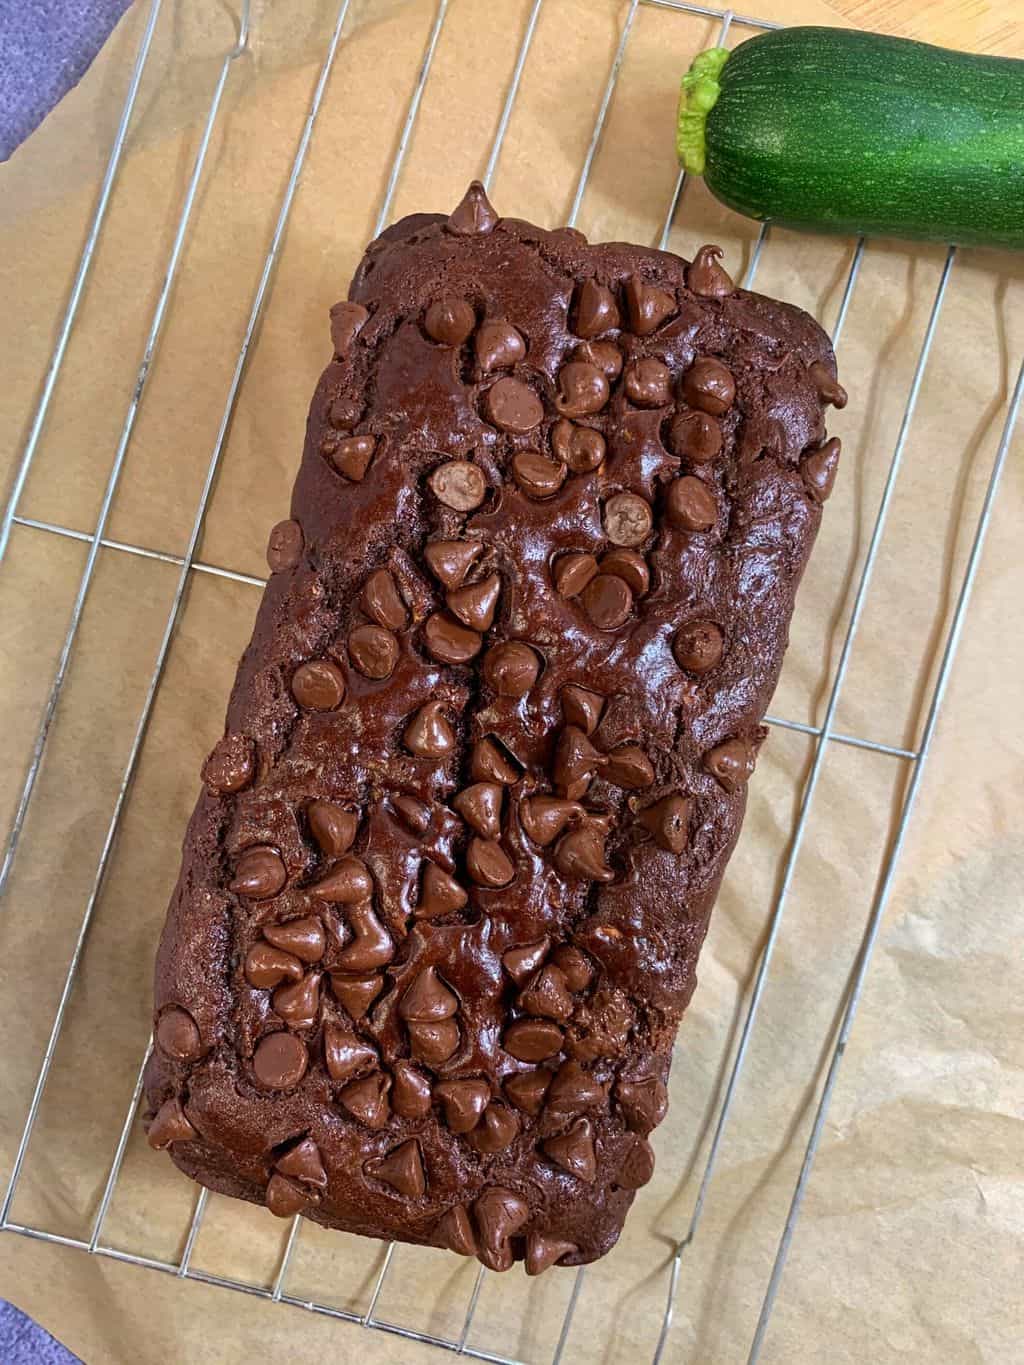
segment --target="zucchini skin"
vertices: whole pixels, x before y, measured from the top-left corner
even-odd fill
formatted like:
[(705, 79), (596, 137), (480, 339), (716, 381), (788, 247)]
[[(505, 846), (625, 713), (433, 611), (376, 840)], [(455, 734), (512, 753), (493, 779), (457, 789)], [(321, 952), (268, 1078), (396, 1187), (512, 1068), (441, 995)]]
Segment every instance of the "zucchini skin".
[(754, 37), (735, 48), (719, 73), (720, 94), (705, 118), (706, 180), (711, 191), (728, 206), (752, 217), (812, 230), (1024, 248), (1024, 61), (959, 53), (911, 41), (857, 31), (817, 27), (793, 27)]

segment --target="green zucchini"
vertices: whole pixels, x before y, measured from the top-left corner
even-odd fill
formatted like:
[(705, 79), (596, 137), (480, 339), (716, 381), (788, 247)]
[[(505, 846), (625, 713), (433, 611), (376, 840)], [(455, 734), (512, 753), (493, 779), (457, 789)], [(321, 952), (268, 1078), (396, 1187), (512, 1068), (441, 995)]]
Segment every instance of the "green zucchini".
[(683, 81), (677, 137), (678, 158), (689, 173), (703, 174), (710, 191), (728, 206), (754, 218), (806, 229), (1024, 248), (1024, 61), (956, 52), (916, 42), (852, 30), (794, 26), (757, 36), (732, 49), (712, 48), (698, 55)]

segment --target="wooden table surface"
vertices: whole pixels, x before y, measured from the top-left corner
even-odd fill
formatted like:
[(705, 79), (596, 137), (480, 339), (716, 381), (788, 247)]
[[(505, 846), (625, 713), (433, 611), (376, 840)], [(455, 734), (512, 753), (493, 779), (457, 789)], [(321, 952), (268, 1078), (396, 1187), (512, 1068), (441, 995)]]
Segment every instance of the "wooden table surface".
[(845, 21), (862, 28), (925, 40), (935, 44), (968, 50), (1024, 58), (1024, 4), (1019, 0), (826, 0), (829, 8)]

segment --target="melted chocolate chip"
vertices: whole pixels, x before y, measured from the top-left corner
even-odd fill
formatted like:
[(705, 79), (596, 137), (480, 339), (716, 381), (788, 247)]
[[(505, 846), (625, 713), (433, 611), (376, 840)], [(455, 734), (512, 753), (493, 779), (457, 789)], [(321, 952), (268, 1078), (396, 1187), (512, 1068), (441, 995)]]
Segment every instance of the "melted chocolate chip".
[(523, 800), (520, 805), (520, 818), (524, 829), (532, 841), (544, 848), (552, 843), (569, 824), (578, 822), (583, 817), (584, 809), (578, 802), (545, 796), (535, 796)]
[(561, 692), (563, 713), (566, 723), (579, 728), (588, 736), (594, 732), (600, 720), (606, 700), (598, 694), (574, 684), (564, 686)]
[(543, 1144), (543, 1151), (554, 1163), (569, 1174), (588, 1184), (595, 1180), (597, 1168), (592, 1126), (589, 1120), (579, 1118), (566, 1133), (547, 1139)]
[(492, 782), (479, 782), (468, 787), (453, 799), (452, 806), (484, 839), (497, 839), (500, 833), (503, 790), (502, 785)]
[(727, 411), (735, 399), (735, 382), (731, 371), (718, 359), (708, 356), (697, 357), (684, 376), (682, 386), (683, 397), (691, 407), (699, 409), (713, 416), (719, 416)]
[(306, 813), (311, 833), (321, 851), (330, 858), (340, 857), (348, 852), (355, 838), (359, 821), (355, 813), (328, 801), (314, 799), (307, 808)]
[(478, 781), (494, 781), (504, 785), (511, 785), (519, 780), (519, 771), (501, 745), (490, 735), (475, 743), (471, 757), (471, 776)]
[(556, 745), (552, 773), (555, 784), (564, 798), (575, 801), (585, 793), (590, 780), (605, 762), (604, 756), (597, 751), (581, 728), (570, 724), (560, 734)]
[(229, 884), (229, 890), (238, 895), (257, 900), (270, 898), (278, 894), (287, 883), (287, 871), (280, 854), (277, 850), (265, 845), (258, 845), (246, 849), (237, 860), (233, 877)]
[(460, 1034), (457, 1022), (453, 1018), (436, 1022), (412, 1023), (407, 1025), (413, 1057), (431, 1067), (439, 1067), (450, 1059), (459, 1046)]
[(363, 414), (364, 409), (358, 400), (350, 396), (340, 396), (333, 399), (327, 414), (327, 420), (330, 427), (336, 430), (351, 431), (359, 422)]
[(307, 1137), (301, 1140), (280, 1155), (275, 1163), (275, 1169), (283, 1175), (290, 1177), (302, 1184), (309, 1185), (317, 1189), (325, 1189), (329, 1181), (322, 1159), (320, 1149), (312, 1139)]
[(603, 776), (608, 781), (628, 789), (641, 789), (651, 785), (655, 778), (654, 768), (643, 749), (638, 746), (626, 744), (618, 747), (608, 754)]
[(536, 500), (541, 500), (554, 496), (561, 488), (567, 475), (567, 470), (564, 464), (549, 459), (537, 451), (524, 451), (516, 454), (512, 461), (512, 472), (517, 484), (526, 495)]
[(361, 973), (368, 972), (387, 965), (394, 956), (394, 945), (390, 936), (367, 902), (350, 906), (348, 913), (349, 925), (353, 932), (353, 939), (338, 957), (338, 964), (343, 970)]
[(525, 1270), (527, 1275), (536, 1276), (558, 1263), (567, 1255), (576, 1253), (579, 1249), (576, 1243), (532, 1230), (528, 1237), (525, 1261)]
[(826, 364), (820, 361), (815, 361), (808, 369), (808, 374), (817, 391), (822, 402), (827, 405), (831, 404), (838, 409), (844, 408), (848, 400), (847, 392), (833, 375)]
[(565, 417), (581, 417), (599, 412), (606, 405), (610, 393), (608, 380), (599, 365), (576, 361), (572, 361), (562, 367), (557, 377), (558, 389), (555, 402), (559, 413)]
[(510, 1239), (520, 1232), (529, 1217), (529, 1206), (526, 1201), (509, 1190), (498, 1186), (492, 1186), (485, 1189), (476, 1200), (473, 1207), (479, 1235), (478, 1257), (487, 1268), (500, 1272), (510, 1268), (513, 1258)]
[(466, 866), (471, 879), (479, 885), (495, 888), (507, 885), (512, 879), (515, 873), (514, 865), (497, 841), (475, 837), (470, 841), (466, 856)]
[(265, 1195), (265, 1203), (268, 1210), (277, 1217), (286, 1218), (292, 1217), (307, 1208), (311, 1199), (311, 1192), (277, 1173), (270, 1176)]
[(717, 780), (726, 791), (734, 792), (744, 785), (753, 771), (754, 761), (752, 752), (746, 742), (740, 739), (730, 739), (709, 751), (704, 757), (704, 766)]
[(509, 1100), (519, 1109), (533, 1117), (539, 1115), (544, 1102), (545, 1095), (551, 1081), (553, 1073), (544, 1067), (533, 1070), (515, 1074), (508, 1078), (504, 1084), (504, 1090)]
[(268, 942), (275, 947), (293, 955), (306, 963), (314, 963), (320, 961), (324, 955), (326, 940), (321, 921), (315, 916), (306, 916), (278, 924), (264, 925), (263, 933)]
[(492, 1103), (485, 1110), (479, 1123), (469, 1136), (470, 1145), (481, 1154), (492, 1155), (504, 1150), (513, 1142), (519, 1131), (519, 1123), (514, 1113), (504, 1105)]
[(433, 918), (460, 910), (468, 903), (468, 894), (455, 879), (435, 864), (427, 861), (424, 865), (423, 878), (419, 900), (414, 912), (418, 918)]
[(716, 524), (718, 513), (717, 501), (713, 492), (702, 480), (693, 475), (687, 475), (673, 481), (669, 486), (666, 498), (666, 514), (670, 523), (679, 529), (695, 533), (709, 530)]
[(486, 495), (487, 486), (484, 474), (478, 466), (466, 460), (453, 460), (441, 465), (430, 474), (428, 482), (433, 492), (441, 503), (458, 512), (472, 511), (482, 504)]
[(687, 799), (678, 795), (670, 795), (641, 812), (639, 819), (642, 825), (650, 831), (659, 846), (669, 852), (679, 856), (685, 849), (689, 838), (688, 830), (691, 805)]
[(424, 326), (428, 335), (439, 344), (453, 347), (461, 345), (471, 334), (476, 324), (474, 309), (465, 298), (454, 296), (444, 296), (433, 301), (427, 308), (424, 319)]
[(553, 573), (553, 580), (556, 591), (563, 597), (570, 598), (577, 596), (598, 573), (598, 564), (594, 556), (588, 553), (575, 552), (559, 556), (555, 563)]
[(259, 1042), (253, 1056), (253, 1069), (257, 1083), (267, 1090), (285, 1090), (294, 1088), (304, 1077), (308, 1063), (308, 1054), (305, 1044), (292, 1033), (278, 1032), (266, 1036)]
[(521, 986), (530, 978), (543, 962), (550, 948), (550, 940), (546, 936), (536, 942), (506, 950), (502, 957), (503, 967), (517, 984)]
[(370, 435), (354, 435), (343, 438), (336, 443), (330, 453), (330, 459), (337, 470), (350, 481), (361, 482), (365, 476), (376, 447), (376, 438)]
[(427, 544), (424, 551), (424, 556), (429, 567), (435, 576), (448, 588), (456, 588), (462, 583), (470, 569), (482, 551), (482, 542), (475, 540), (463, 541), (434, 541)]
[(497, 225), (500, 219), (488, 199), (483, 186), (480, 181), (473, 181), (459, 204), (448, 218), (447, 227), (450, 232), (462, 236), (480, 236), (489, 234)]
[(379, 626), (391, 631), (400, 631), (408, 625), (408, 611), (399, 593), (395, 578), (386, 568), (377, 570), (368, 577), (362, 591), (360, 602), (363, 611)]
[(469, 1214), (465, 1206), (457, 1204), (447, 1211), (439, 1221), (435, 1229), (435, 1234), (441, 1245), (447, 1249), (464, 1256), (474, 1256), (477, 1252), (476, 1240)]
[(676, 312), (676, 302), (674, 296), (663, 289), (647, 282), (638, 274), (633, 274), (628, 279), (625, 286), (627, 312), (631, 329), (638, 336), (650, 336), (670, 316)]
[(453, 590), (447, 596), (447, 607), (463, 624), (477, 632), (484, 632), (492, 626), (501, 588), (501, 580), (497, 574), (493, 574), (482, 581)]
[(413, 717), (404, 732), (403, 739), (405, 746), (414, 756), (424, 758), (442, 758), (451, 752), (455, 746), (455, 732), (444, 714), (442, 702), (434, 701), (425, 704)]
[(291, 686), (292, 695), (298, 704), (308, 710), (329, 711), (338, 707), (345, 698), (346, 688), (344, 676), (338, 665), (327, 659), (316, 659), (300, 665), (293, 676)]
[(262, 942), (258, 942), (249, 949), (244, 962), (243, 972), (248, 983), (256, 989), (271, 989), (284, 980), (299, 981), (303, 974), (302, 964), (298, 957), (289, 952)]
[(377, 625), (363, 625), (355, 628), (348, 637), (348, 650), (353, 666), (366, 677), (376, 680), (383, 680), (390, 676), (398, 662), (399, 646), (396, 637), (390, 632)]
[(650, 504), (640, 496), (626, 491), (610, 497), (604, 507), (604, 525), (605, 533), (612, 544), (619, 546), (634, 547), (642, 543), (650, 533), (653, 523), (653, 518)]
[(682, 668), (698, 674), (708, 672), (720, 663), (724, 650), (724, 638), (720, 627), (713, 622), (700, 620), (685, 624), (675, 637), (673, 648), (676, 659)]
[(331, 337), (335, 355), (342, 359), (347, 356), (356, 337), (369, 318), (369, 312), (365, 307), (357, 303), (343, 301), (334, 305), (330, 311), (330, 321)]
[(671, 400), (671, 374), (667, 366), (656, 358), (648, 357), (632, 361), (626, 366), (624, 380), (624, 389), (627, 396), (637, 406), (648, 408), (666, 406)]
[(557, 966), (549, 964), (540, 969), (530, 980), (517, 999), (516, 1005), (524, 1014), (551, 1019), (563, 1024), (570, 1016), (575, 1006), (563, 974)]
[(573, 352), (573, 360), (595, 366), (603, 372), (610, 385), (618, 379), (623, 370), (623, 358), (621, 350), (613, 341), (586, 341), (579, 344)]
[(488, 420), (503, 431), (515, 434), (525, 434), (533, 430), (543, 418), (543, 405), (539, 397), (528, 385), (517, 379), (506, 377), (497, 381), (487, 392), (485, 399), (485, 409)]
[(715, 245), (703, 245), (697, 252), (692, 263), (687, 269), (686, 278), (687, 287), (695, 294), (701, 297), (721, 299), (729, 296), (735, 292), (735, 286), (731, 278), (719, 263), (724, 254), (723, 249)]
[(439, 612), (429, 616), (424, 625), (424, 643), (431, 656), (441, 662), (451, 664), (465, 664), (475, 657), (483, 643), (481, 634), (467, 628), (447, 612)]
[(619, 311), (612, 290), (592, 279), (588, 279), (579, 288), (576, 301), (573, 329), (578, 337), (593, 338), (620, 326)]
[(430, 826), (431, 820), (431, 810), (427, 805), (413, 797), (406, 795), (394, 796), (392, 803), (396, 813), (403, 824), (414, 833), (424, 834)]
[(573, 945), (563, 944), (556, 948), (552, 954), (552, 960), (562, 972), (571, 991), (578, 992), (585, 990), (593, 981), (594, 970), (585, 954)]
[(311, 973), (302, 980), (288, 985), (280, 986), (274, 993), (272, 1000), (273, 1009), (290, 1028), (309, 1028), (315, 1023), (319, 1008), (319, 989), (321, 973)]
[(409, 1139), (383, 1157), (371, 1159), (364, 1164), (366, 1174), (385, 1183), (405, 1198), (421, 1198), (426, 1191), (426, 1179), (419, 1145), (415, 1139)]
[(220, 739), (204, 763), (201, 776), (209, 791), (214, 795), (232, 794), (246, 788), (252, 781), (254, 774), (254, 747), (251, 740), (239, 734), (227, 734)]
[(575, 1116), (584, 1110), (604, 1107), (607, 1099), (606, 1087), (600, 1083), (573, 1058), (563, 1063), (556, 1074), (548, 1090), (546, 1101), (550, 1108)]
[(612, 881), (614, 874), (604, 861), (604, 840), (600, 832), (592, 828), (584, 827), (564, 835), (556, 848), (555, 862), (560, 872), (571, 880), (592, 880), (602, 882)]
[(491, 320), (483, 323), (477, 331), (474, 343), (477, 362), (481, 371), (486, 374), (500, 368), (511, 368), (526, 357), (526, 344), (520, 332), (510, 323), (504, 320)]
[(429, 1112), (431, 1104), (431, 1087), (426, 1077), (408, 1062), (400, 1061), (394, 1065), (391, 1101), (395, 1113), (400, 1117), (408, 1119), (419, 1119), (425, 1117)]
[(630, 1139), (616, 1178), (617, 1183), (623, 1188), (629, 1190), (636, 1190), (648, 1183), (653, 1176), (655, 1161), (653, 1150), (645, 1138), (635, 1134)]
[(388, 1101), (391, 1079), (379, 1072), (375, 1073), (349, 1083), (340, 1090), (338, 1098), (342, 1105), (361, 1123), (369, 1129), (376, 1131), (385, 1127), (390, 1119), (390, 1110)]
[(601, 433), (588, 427), (575, 425), (566, 418), (561, 418), (552, 426), (551, 437), (552, 450), (556, 457), (574, 473), (579, 474), (590, 472), (599, 467), (605, 457), (606, 443)]
[(354, 905), (368, 900), (373, 894), (373, 879), (366, 865), (359, 858), (347, 856), (310, 887), (311, 893), (319, 899), (332, 903)]
[(707, 413), (695, 410), (686, 410), (678, 414), (671, 424), (669, 435), (669, 446), (674, 454), (695, 464), (704, 464), (715, 460), (722, 450), (723, 440), (721, 428), (716, 419)]
[(667, 1087), (655, 1077), (646, 1077), (634, 1081), (618, 1080), (615, 1089), (615, 1097), (630, 1128), (645, 1135), (663, 1121), (668, 1109)]
[(165, 1150), (174, 1142), (195, 1140), (199, 1135), (187, 1117), (180, 1099), (175, 1096), (164, 1102), (148, 1126), (147, 1141), (150, 1147), (156, 1150)]
[(831, 438), (818, 449), (807, 452), (801, 461), (800, 470), (806, 488), (816, 502), (822, 503), (826, 501), (832, 492), (836, 476), (841, 448), (841, 443), (838, 438)]
[(453, 1017), (458, 1012), (458, 999), (439, 977), (435, 967), (429, 966), (420, 971), (403, 995), (399, 1005), (399, 1016), (407, 1022), (435, 1022)]
[(266, 551), (267, 563), (272, 573), (286, 571), (296, 566), (301, 559), (304, 547), (304, 539), (301, 525), (293, 519), (277, 523), (271, 530)]
[(540, 669), (540, 661), (535, 651), (520, 641), (508, 641), (493, 647), (488, 651), (483, 660), (483, 675), (486, 682), (497, 695), (517, 699), (524, 697), (536, 682)]
[(330, 1078), (336, 1082), (348, 1081), (377, 1064), (378, 1059), (376, 1051), (371, 1045), (350, 1030), (332, 1022), (325, 1024), (323, 1043), (325, 1064)]
[(330, 975), (332, 991), (339, 1002), (354, 1020), (362, 1019), (384, 987), (383, 977), (374, 974), (366, 975), (352, 975), (333, 971)]
[(600, 566), (602, 574), (610, 574), (621, 578), (636, 596), (643, 596), (650, 588), (650, 573), (645, 559), (639, 552), (620, 548), (607, 553), (601, 559)]
[(626, 582), (618, 576), (600, 573), (589, 582), (582, 592), (582, 602), (585, 610), (592, 623), (599, 629), (609, 631), (619, 628), (629, 617), (633, 604), (632, 594)]
[(524, 1019), (513, 1023), (506, 1029), (503, 1041), (504, 1048), (510, 1055), (524, 1062), (538, 1062), (556, 1055), (561, 1051), (563, 1040), (562, 1030), (553, 1022), (536, 1019)]
[(451, 1132), (458, 1135), (470, 1132), (479, 1121), (490, 1099), (490, 1086), (486, 1081), (475, 1079), (464, 1079), (440, 1083), (435, 1087), (434, 1094), (443, 1106), (446, 1124)]

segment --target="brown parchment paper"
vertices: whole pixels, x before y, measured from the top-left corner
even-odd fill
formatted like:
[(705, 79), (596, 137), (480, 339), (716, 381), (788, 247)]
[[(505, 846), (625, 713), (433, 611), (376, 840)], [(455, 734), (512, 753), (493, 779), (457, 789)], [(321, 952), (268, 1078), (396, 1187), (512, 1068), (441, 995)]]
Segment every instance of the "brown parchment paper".
[[(950, 692), (761, 1359), (771, 1361), (1005, 1363), (1022, 1359), (1024, 1244), (1022, 1065), (1022, 690), (1024, 437), (1018, 436), (1008, 464)], [(901, 760), (834, 743), (822, 772), (750, 1050), (697, 1236), (685, 1255), (666, 1361), (744, 1362), (807, 1136), (829, 1046), (909, 774)], [(149, 1031), (151, 962), (203, 756), (217, 736), (237, 657), (248, 640), (259, 588), (194, 573), (91, 929), (10, 1217), (68, 1237), (88, 1239)], [(171, 305), (113, 504), (107, 536), (176, 556), (184, 552), (260, 269), (336, 9), (324, 0), (254, 4), (251, 51), (232, 66)], [(372, 229), (434, 11), (433, 0), (354, 0), (229, 435), (198, 558), (260, 576), (267, 529), (286, 509), (310, 395), (328, 351), (328, 318)], [(176, 564), (102, 549), (0, 923), (0, 1178), (7, 1179), (177, 583)], [(841, 732), (913, 748), (1024, 339), (1024, 258), (963, 250), (954, 266), (837, 718)], [(119, 182), (20, 514), (90, 532), (95, 525), (210, 96), (233, 35), (233, 4), (217, 0), (165, 3)], [(637, 1199), (619, 1248), (588, 1272), (563, 1359), (589, 1363), (649, 1360), (660, 1329), (670, 1257), (689, 1220), (729, 1049), (734, 1046), (814, 745), (807, 735), (775, 727), (759, 764), (742, 839), (727, 876), (677, 1049), (669, 1118), (656, 1135), (657, 1174)], [(851, 404), (833, 422), (846, 460), (803, 589), (774, 715), (819, 724), (944, 258), (942, 249), (870, 243), (838, 353)], [(33, 1313), (87, 1361), (428, 1361), (429, 1347), (15, 1235), (0, 1236), (0, 1292)], [(0, 173), (0, 276), (4, 297), (0, 407), (6, 475), (21, 452), (149, 6), (131, 9), (87, 78)], [(626, 8), (619, 0), (546, 0), (492, 189), (499, 210), (553, 224), (565, 220)], [(587, 235), (656, 242), (676, 178), (670, 137), (678, 74), (718, 28), (712, 21), (641, 5), (579, 220)], [(392, 211), (450, 207), (487, 160), (529, 0), (451, 0)], [(0, 573), (4, 717), (0, 815), (10, 821), (87, 554), (82, 543), (18, 525)], [(145, 1145), (136, 1124), (103, 1231), (103, 1244), (167, 1262), (179, 1257), (197, 1191)], [(485, 1278), (468, 1345), (531, 1361), (551, 1359), (574, 1276), (557, 1270), (531, 1283), (519, 1272)], [(457, 1339), (476, 1271), (458, 1258), (400, 1247), (377, 1305), (378, 1318)], [(288, 1229), (262, 1211), (214, 1196), (192, 1255), (195, 1269), (271, 1285)], [(362, 1313), (383, 1257), (380, 1245), (305, 1226), (297, 1242), (286, 1292)], [(772, 232), (756, 283), (834, 323), (854, 243)], [(718, 240), (741, 277), (757, 230), (715, 204), (699, 184), (687, 187), (670, 244), (682, 253)], [(835, 14), (812, 0), (760, 0), (765, 18), (834, 22)], [(1007, 53), (1024, 54), (1009, 25)]]

